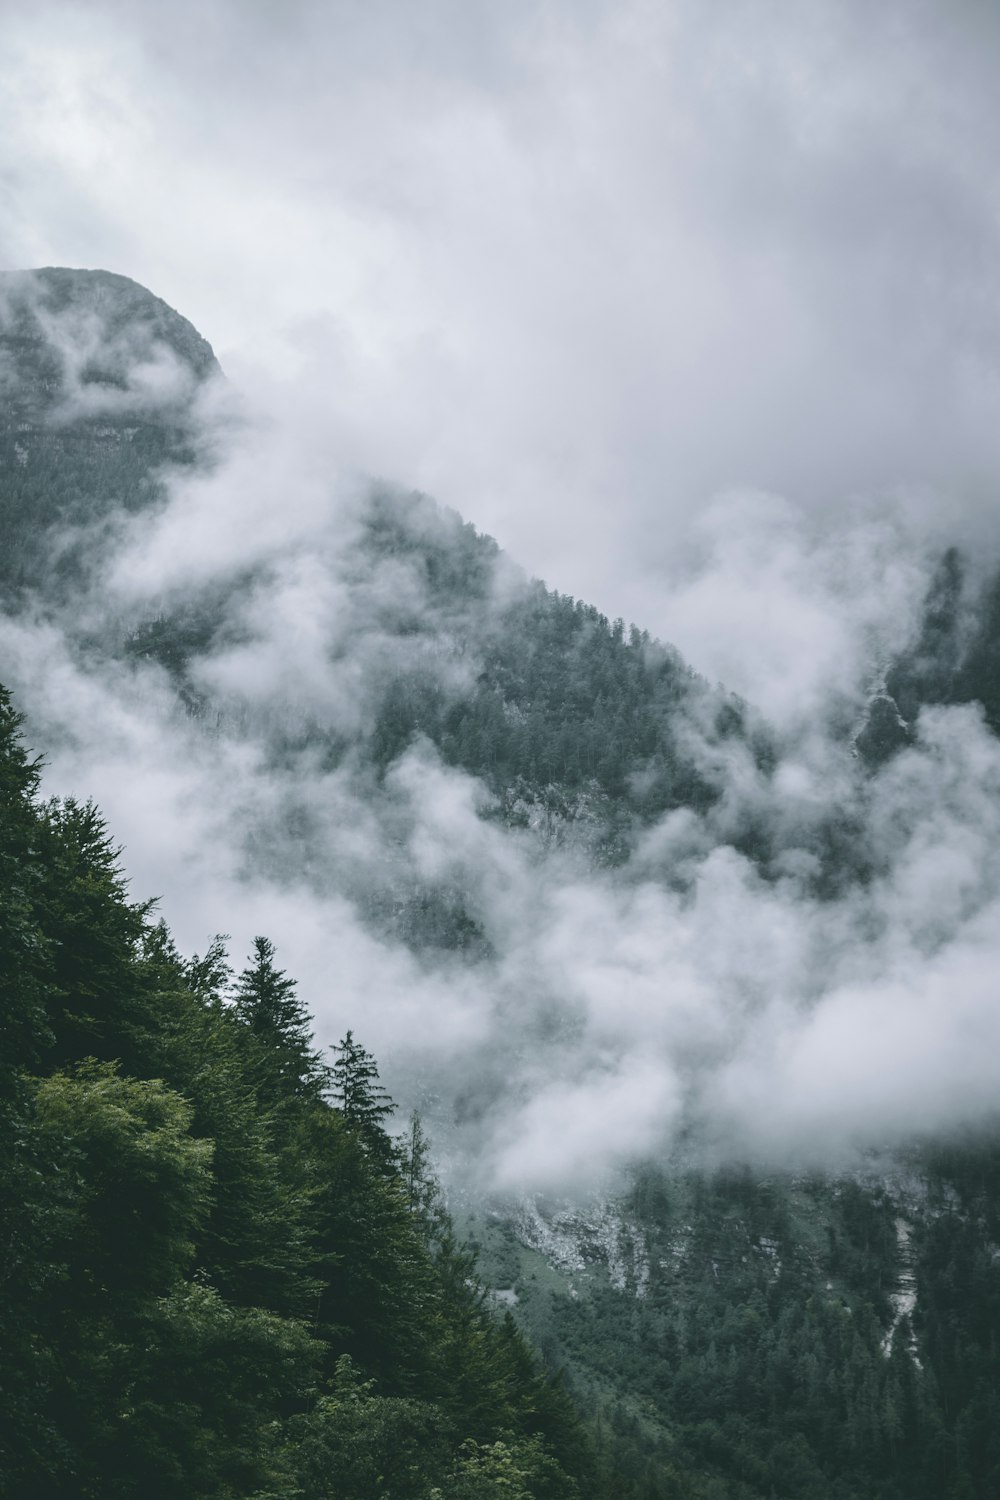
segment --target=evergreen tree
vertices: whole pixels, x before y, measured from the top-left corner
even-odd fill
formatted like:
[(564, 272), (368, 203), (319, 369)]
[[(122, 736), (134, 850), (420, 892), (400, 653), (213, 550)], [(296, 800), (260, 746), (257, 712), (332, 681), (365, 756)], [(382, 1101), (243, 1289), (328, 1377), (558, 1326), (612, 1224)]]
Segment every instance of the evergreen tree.
[(431, 1147), (418, 1112), (411, 1113), (408, 1129), (402, 1141), (400, 1151), (400, 1169), (410, 1212), (427, 1245), (439, 1243), (447, 1223), (447, 1214), (443, 1206), (440, 1185), (431, 1168)]
[(383, 1124), (394, 1112), (395, 1107), (389, 1095), (379, 1082), (379, 1073), (374, 1057), (354, 1039), (353, 1031), (348, 1030), (343, 1039), (334, 1049), (335, 1061), (331, 1069), (332, 1097), (349, 1128), (358, 1135), (371, 1150), (381, 1157), (392, 1156), (391, 1144)]
[[(254, 938), (252, 960), (236, 981), (234, 1012), (250, 1040), (253, 1058), (252, 1068), (260, 1103), (268, 1111), (294, 1100), (319, 1100), (327, 1083), (330, 1072), (313, 1046), (311, 1018), (296, 993), (296, 982), (274, 965), (274, 945), (264, 936)], [(207, 967), (218, 969), (220, 954), (214, 945), (202, 963), (198, 974)]]
[(42, 870), (37, 851), (37, 815), (34, 805), (40, 774), (40, 762), (27, 753), (20, 740), (21, 716), (14, 710), (7, 692), (0, 686), (0, 1111), (9, 1108), (17, 1088), (17, 1069), (36, 1063), (43, 1044), (50, 1039), (46, 1022), (43, 978), (50, 949), (39, 927), (36, 912)]
[(121, 852), (94, 803), (69, 798), (51, 801), (41, 810), (36, 830), (41, 878), (38, 900), (39, 918), (53, 946), (49, 977), (49, 1022), (54, 1035), (53, 1060), (58, 1066), (84, 1056), (120, 1061), (128, 1072), (141, 1075), (146, 1069), (155, 1021), (150, 1015), (147, 993), (136, 965), (153, 902), (130, 903), (120, 861)]

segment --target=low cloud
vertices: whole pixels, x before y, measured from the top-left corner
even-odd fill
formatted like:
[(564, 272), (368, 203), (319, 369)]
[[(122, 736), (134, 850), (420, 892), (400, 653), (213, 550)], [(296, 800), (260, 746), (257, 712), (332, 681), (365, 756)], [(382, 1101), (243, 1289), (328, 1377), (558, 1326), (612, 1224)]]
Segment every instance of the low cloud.
[(646, 4), (644, 0), (519, 0), (500, 9), (481, 0), (379, 1), (360, 7), (301, 0), (276, 8), (234, 0), (179, 0), (168, 8), (139, 0), (45, 1), (3, 15), (5, 78), (0, 127), (6, 151), (0, 215), (0, 252), (7, 264), (84, 264), (127, 270), (196, 320), (243, 383), (291, 378), (319, 428), (336, 431), (339, 465), (416, 485), (473, 516), (533, 572), (670, 638), (670, 585), (687, 576), (701, 511), (719, 492), (748, 486), (791, 498), (812, 517), (837, 518), (847, 497), (896, 495), (921, 525), (989, 537), (999, 459), (995, 369), (1000, 339), (995, 171), (1000, 135), (995, 89), (1000, 33), (993, 7), (961, 0), (837, 0)]
[[(710, 744), (695, 714), (683, 733), (723, 795), (707, 812), (674, 811), (637, 833), (621, 869), (595, 869), (579, 843), (504, 824), (491, 791), (417, 739), (375, 780), (367, 748), (378, 693), (417, 670), (434, 674), (442, 692), (462, 695), (477, 673), (474, 606), (441, 605), (415, 555), (365, 551), (360, 491), (331, 470), (325, 493), (304, 425), (213, 423), (216, 466), (209, 475), (172, 475), (167, 505), (151, 522), (120, 525), (89, 597), (66, 613), (0, 621), (3, 670), (48, 758), (47, 790), (95, 796), (119, 839), (137, 896), (157, 895), (183, 949), (202, 951), (214, 931), (230, 931), (237, 962), (259, 930), (269, 933), (314, 1015), (323, 1046), (352, 1027), (376, 1053), (399, 1103), (425, 1109), (452, 1177), (503, 1190), (591, 1186), (632, 1159), (700, 1141), (706, 1150), (776, 1161), (832, 1161), (855, 1149), (979, 1119), (993, 1107), (1000, 1055), (994, 979), (1000, 954), (1000, 747), (974, 707), (925, 709), (913, 744), (875, 776), (863, 775), (844, 731), (843, 703), (858, 711), (884, 651), (903, 642), (925, 579), (921, 546), (901, 550), (891, 520), (824, 540), (787, 501), (754, 501), (755, 526), (734, 525), (728, 500), (709, 517), (710, 548), (675, 604), (678, 620), (698, 621), (703, 649), (724, 648), (740, 686), (755, 687), (775, 722), (780, 763), (766, 775), (738, 739), (728, 751)], [(76, 627), (152, 601), (195, 602), (209, 589), (225, 600), (223, 639), (195, 652), (190, 675), (210, 707), (198, 718), (184, 712), (164, 668), (79, 650)], [(479, 934), (469, 952), (410, 946), (391, 916), (412, 901), (457, 902)], [(849, 847), (867, 874), (833, 894), (817, 895), (817, 830), (833, 821), (850, 828)], [(732, 842), (748, 819), (766, 830), (774, 850), (766, 874)], [(501, 561), (495, 586), (476, 611), (520, 585)], [(292, 523), (277, 543), (272, 514), (286, 496)], [(761, 617), (759, 588), (776, 590), (780, 612)], [(430, 506), (418, 524), (455, 535)], [(728, 618), (716, 634), (708, 603), (714, 596)], [(347, 748), (333, 758), (323, 753), (325, 734)]]
[[(0, 123), (18, 155), (0, 228), (17, 260), (121, 261), (214, 332), (240, 388), (190, 386), (169, 345), (113, 337), (93, 311), (42, 320), (67, 384), (60, 420), (186, 402), (204, 463), (165, 470), (160, 506), (105, 520), (72, 603), (0, 618), (0, 668), (48, 759), (47, 790), (97, 798), (122, 844), (136, 896), (155, 895), (186, 951), (228, 930), (237, 964), (258, 931), (273, 937), (329, 1045), (351, 1026), (378, 1055), (399, 1103), (425, 1107), (452, 1174), (504, 1189), (592, 1182), (635, 1156), (692, 1142), (769, 1161), (816, 1160), (984, 1117), (996, 1100), (1000, 747), (973, 707), (925, 709), (912, 745), (876, 774), (863, 772), (852, 743), (889, 660), (911, 638), (941, 536), (987, 539), (998, 463), (994, 370), (1000, 327), (994, 291), (997, 27), (982, 8), (890, 5), (742, 6), (517, 6), (486, 26), (479, 6), (351, 9), (300, 3), (275, 18), (258, 6), (122, 7), (109, 2), (5, 20), (16, 87), (0, 103)], [(371, 763), (379, 705), (415, 682), (452, 704), (477, 680), (483, 630), (525, 582), (501, 556), (476, 596), (433, 586), (419, 548), (368, 545), (372, 472), (424, 486), (498, 533), (530, 568), (675, 642), (698, 671), (743, 695), (766, 720), (774, 765), (716, 733), (693, 699), (676, 736), (718, 798), (706, 811), (676, 810), (631, 832), (621, 868), (596, 867), (573, 820), (507, 827), (490, 790), (418, 739)], [(120, 648), (158, 617), (212, 622), (189, 646), (185, 711), (168, 668)], [(465, 949), (406, 941), (408, 914), (447, 924), (460, 909), (472, 932)], [(412, 523), (447, 551), (458, 531), (417, 501)], [(824, 884), (833, 846), (842, 879)]]

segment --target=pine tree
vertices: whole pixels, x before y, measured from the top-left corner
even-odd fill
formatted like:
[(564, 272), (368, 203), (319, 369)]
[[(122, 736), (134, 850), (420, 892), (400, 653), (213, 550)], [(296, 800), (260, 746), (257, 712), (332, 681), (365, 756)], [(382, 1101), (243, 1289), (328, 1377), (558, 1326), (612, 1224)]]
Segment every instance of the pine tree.
[(126, 1073), (142, 1077), (149, 1060), (150, 1026), (149, 1001), (135, 967), (154, 902), (131, 903), (117, 845), (94, 803), (68, 798), (50, 802), (40, 812), (37, 833), (41, 877), (39, 917), (52, 943), (51, 985), (49, 1019), (54, 1036), (53, 1061), (60, 1065), (82, 1056), (121, 1061)]
[(26, 752), (20, 739), (21, 716), (14, 710), (7, 692), (0, 686), (0, 1114), (14, 1095), (17, 1068), (36, 1063), (43, 1045), (51, 1040), (46, 1021), (42, 977), (49, 949), (39, 929), (36, 916), (40, 871), (36, 846), (38, 818), (35, 803), (41, 765)]
[[(259, 1102), (266, 1109), (275, 1109), (295, 1099), (319, 1101), (329, 1080), (329, 1070), (313, 1046), (311, 1018), (297, 995), (295, 982), (274, 965), (274, 945), (265, 937), (258, 936), (254, 940), (251, 962), (238, 978), (235, 990), (235, 1014), (251, 1044), (253, 1055), (251, 1070), (256, 1082)], [(210, 949), (206, 961), (212, 958), (214, 949)]]
[(222, 1003), (222, 998), (230, 985), (232, 974), (226, 946), (229, 934), (216, 934), (203, 956), (196, 954), (183, 966), (185, 981), (192, 992), (210, 1008), (218, 1008)]
[(438, 1238), (447, 1222), (447, 1214), (443, 1204), (440, 1185), (433, 1173), (431, 1162), (431, 1148), (418, 1111), (411, 1114), (408, 1130), (402, 1140), (400, 1156), (400, 1170), (406, 1193), (409, 1210), (425, 1241), (430, 1245)]
[(395, 1107), (389, 1095), (379, 1082), (378, 1068), (373, 1056), (354, 1039), (353, 1032), (349, 1030), (342, 1041), (334, 1049), (336, 1060), (331, 1070), (333, 1102), (339, 1109), (349, 1129), (355, 1132), (376, 1156), (390, 1160), (394, 1153), (383, 1122), (393, 1114)]

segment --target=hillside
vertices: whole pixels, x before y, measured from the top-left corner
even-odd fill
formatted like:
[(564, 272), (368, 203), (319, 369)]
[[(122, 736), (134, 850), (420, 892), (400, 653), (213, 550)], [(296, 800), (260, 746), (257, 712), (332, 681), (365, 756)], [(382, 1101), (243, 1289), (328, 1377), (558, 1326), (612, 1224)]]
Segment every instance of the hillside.
[[(673, 648), (523, 574), (489, 537), (419, 493), (336, 478), (303, 508), (315, 475), (289, 445), (212, 415), (215, 356), (189, 323), (135, 283), (108, 273), (46, 270), (0, 280), (2, 680), (24, 710), (29, 743), (134, 783), (135, 828), (176, 847), (204, 931), (220, 924), (207, 898), (269, 911), (319, 964), (315, 1043), (287, 975), (252, 965), (234, 982), (220, 947), (189, 960), (127, 893), (104, 824), (79, 802), (44, 806), (6, 708), (5, 859), (13, 874), (0, 931), (10, 999), (5, 1096), (17, 1262), (3, 1308), (15, 1364), (10, 1474), (43, 1464), (52, 1497), (77, 1473), (85, 1494), (490, 1496), (614, 1495), (637, 1500), (985, 1500), (1000, 1491), (1000, 1235), (995, 1101), (987, 1086), (999, 803), (996, 585), (952, 551), (941, 558), (909, 645), (856, 692), (793, 732), (697, 674)], [(395, 1088), (424, 1112), (458, 1237), (435, 1194), (422, 1146), (392, 1144), (380, 1114), (353, 1121), (329, 1082), (324, 1004), (361, 1033), (381, 1025)], [(973, 959), (981, 1009), (967, 1008), (926, 1061), (910, 1044), (907, 1006), (938, 1014), (921, 985), (958, 1004)], [(253, 1019), (254, 985), (291, 1007), (262, 1050)], [(133, 1270), (123, 1252), (142, 1193), (157, 1230)], [(121, 1182), (106, 1177), (106, 1154), (129, 1141)], [(462, 1237), (477, 1251), (487, 1300), (475, 1291)], [(403, 1467), (372, 1478), (391, 1450)], [(806, 1055), (805, 1084), (785, 1063)]]
[(180, 958), (164, 925), (128, 898), (111, 839), (93, 806), (37, 801), (37, 765), (24, 751), (8, 698), (0, 693), (0, 851), (5, 877), (0, 903), (0, 968), (4, 998), (0, 1117), (5, 1264), (1, 1293), (0, 1484), (4, 1493), (37, 1496), (356, 1496), (575, 1495), (596, 1481), (566, 1398), (538, 1372), (523, 1340), (484, 1306), (470, 1257), (456, 1242), (432, 1179), (417, 1124), (401, 1142), (385, 1131), (392, 1110), (372, 1058), (349, 1033), (328, 1065), (313, 1048), (307, 1016), (267, 939), (257, 939), (246, 968), (234, 977), (221, 944), (190, 960)]
[(220, 372), (211, 347), (184, 318), (129, 278), (102, 271), (44, 268), (33, 272), (0, 272), (0, 525), (5, 543), (0, 558), (0, 584), (9, 595), (37, 588), (49, 595), (80, 584), (100, 539), (100, 523), (112, 524), (117, 511), (128, 513), (154, 505), (159, 494), (156, 475), (161, 466), (192, 461), (191, 409), (200, 387)]

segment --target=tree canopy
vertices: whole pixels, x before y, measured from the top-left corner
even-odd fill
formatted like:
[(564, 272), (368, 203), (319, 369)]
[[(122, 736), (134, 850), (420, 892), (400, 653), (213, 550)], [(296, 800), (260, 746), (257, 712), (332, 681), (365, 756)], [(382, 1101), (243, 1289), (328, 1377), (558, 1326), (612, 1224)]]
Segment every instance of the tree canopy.
[(4, 1044), (0, 1059), (0, 1493), (43, 1499), (200, 1500), (462, 1496), (491, 1453), (510, 1452), (524, 1494), (575, 1496), (586, 1468), (577, 1420), (539, 1371), (521, 1337), (492, 1316), (432, 1187), (422, 1143), (409, 1161), (388, 1132), (393, 1110), (372, 1057), (349, 1031), (329, 1066), (313, 1042), (308, 1015), (266, 936), (256, 938), (249, 963), (234, 982), (221, 938), (202, 957), (184, 961), (149, 905), (130, 901), (113, 838), (93, 805), (38, 799), (38, 764), (22, 747), (19, 718), (0, 689), (0, 1027)]

